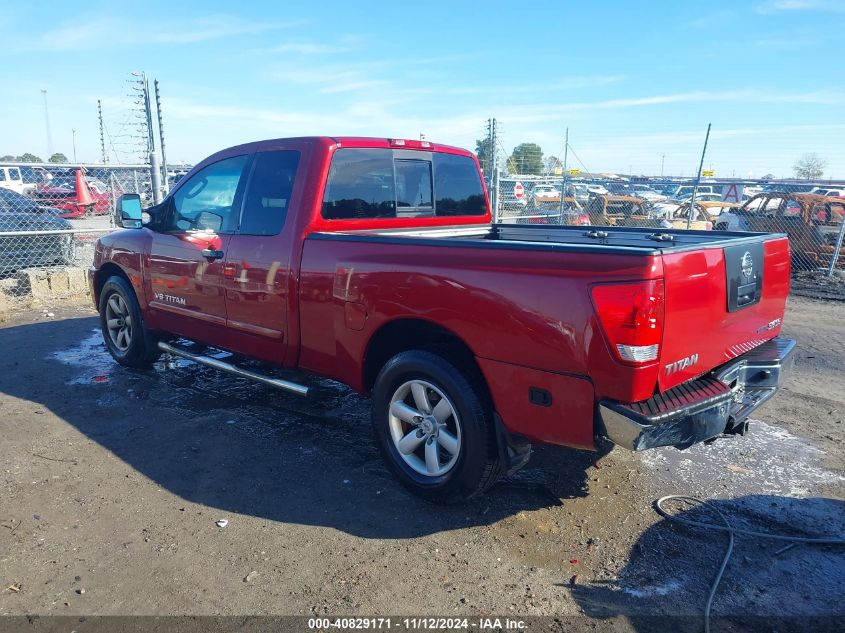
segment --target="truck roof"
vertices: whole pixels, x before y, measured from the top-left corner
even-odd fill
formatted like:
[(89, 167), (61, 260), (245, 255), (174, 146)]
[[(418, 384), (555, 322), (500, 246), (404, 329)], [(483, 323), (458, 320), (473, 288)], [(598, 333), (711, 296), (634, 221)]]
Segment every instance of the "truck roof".
[(322, 146), (326, 148), (337, 147), (401, 149), (417, 150), (470, 156), (472, 153), (467, 150), (452, 146), (415, 139), (408, 139), (373, 137), (341, 136), (304, 136), (302, 137), (287, 137), (254, 141), (230, 147), (219, 151), (203, 160), (201, 164), (210, 163), (225, 157), (245, 152), (251, 152), (278, 149), (293, 145), (306, 146)]

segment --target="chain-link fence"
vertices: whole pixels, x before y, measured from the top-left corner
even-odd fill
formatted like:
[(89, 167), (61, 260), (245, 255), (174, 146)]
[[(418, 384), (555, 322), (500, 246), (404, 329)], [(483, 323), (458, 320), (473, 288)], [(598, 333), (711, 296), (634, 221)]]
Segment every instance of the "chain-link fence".
[(17, 298), (32, 296), (52, 298), (85, 290), (84, 272), (93, 262), (95, 241), (102, 235), (114, 230), (117, 226), (114, 212), (117, 199), (125, 193), (139, 193), (144, 200), (152, 200), (149, 168), (144, 166), (116, 167), (69, 165), (52, 165), (48, 168), (34, 165), (5, 163), (0, 165), (0, 293), (6, 297)]
[[(701, 179), (627, 174), (590, 172), (568, 142), (560, 157), (544, 156), (538, 144), (522, 143), (507, 152), (492, 120), (487, 129), (488, 136), (475, 147), (486, 176), (496, 222), (718, 231), (755, 231), (785, 233), (790, 239), (794, 292), (845, 300), (845, 181), (719, 179), (704, 171)], [(149, 166), (0, 164), (0, 291), (8, 297), (33, 294), (33, 275), (42, 280), (66, 269), (85, 269), (92, 263), (94, 242), (101, 235), (115, 229), (115, 201), (124, 193), (138, 193), (146, 205), (153, 201)], [(179, 175), (172, 174), (171, 185)]]
[(701, 176), (673, 177), (589, 172), (567, 143), (561, 158), (544, 155), (538, 144), (522, 143), (508, 151), (496, 134), (492, 119), (486, 130), (487, 136), (477, 147), (488, 184), (495, 219), (499, 222), (512, 223), (634, 227), (666, 229), (784, 233), (788, 236), (792, 255), (793, 291), (828, 298), (845, 299), (845, 223), (845, 181), (815, 181), (811, 180), (716, 178), (706, 169)]

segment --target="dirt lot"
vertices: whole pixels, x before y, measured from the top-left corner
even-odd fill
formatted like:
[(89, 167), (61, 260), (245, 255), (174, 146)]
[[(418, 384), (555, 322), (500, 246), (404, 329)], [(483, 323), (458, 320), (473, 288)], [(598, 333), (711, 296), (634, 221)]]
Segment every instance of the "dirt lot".
[[(791, 300), (784, 333), (800, 340), (796, 370), (783, 391), (756, 414), (750, 435), (680, 452), (669, 448), (638, 454), (604, 448), (599, 454), (541, 447), (528, 467), (467, 507), (437, 508), (404, 493), (383, 468), (370, 434), (367, 400), (330, 383), (333, 395), (318, 406), (182, 361), (161, 363), (155, 372), (139, 373), (116, 367), (101, 346), (95, 315), (88, 307), (57, 306), (51, 319), (36, 311), (17, 316), (0, 328), (0, 614), (425, 614), (582, 615), (619, 630), (641, 630), (637, 616), (659, 614), (699, 615), (727, 543), (724, 535), (668, 525), (651, 508), (655, 497), (685, 493), (715, 500), (736, 524), (795, 534), (845, 533), (845, 380), (845, 304), (795, 298)], [(845, 618), (845, 551), (841, 548), (799, 546), (778, 554), (784, 543), (740, 538), (714, 605), (714, 615), (819, 615)]]

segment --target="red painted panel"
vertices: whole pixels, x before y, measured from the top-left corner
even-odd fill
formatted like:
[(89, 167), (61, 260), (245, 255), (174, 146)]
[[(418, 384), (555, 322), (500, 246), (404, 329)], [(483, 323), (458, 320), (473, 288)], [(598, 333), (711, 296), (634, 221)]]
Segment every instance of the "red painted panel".
[(781, 328), (780, 323), (771, 329), (766, 329), (768, 324), (783, 317), (789, 286), (790, 262), (788, 241), (784, 238), (767, 240), (764, 244), (763, 295), (759, 303), (731, 313), (727, 311), (726, 271), (723, 250), (715, 248), (689, 252), (670, 253), (663, 256), (666, 284), (666, 319), (660, 361), (661, 367), (698, 353), (698, 362), (668, 375), (664, 368), (659, 372), (659, 388), (663, 391), (695, 377), (742, 354), (757, 345), (778, 335)]
[[(557, 374), (505, 363), (483, 359), (477, 359), (491, 392), (496, 410), (500, 415), (506, 428), (511, 432), (520, 434), (532, 441), (590, 449), (594, 449), (594, 396), (593, 387), (589, 380), (572, 376)], [(531, 388), (543, 389), (551, 394), (552, 401), (550, 406), (539, 406), (529, 402), (528, 393)]]

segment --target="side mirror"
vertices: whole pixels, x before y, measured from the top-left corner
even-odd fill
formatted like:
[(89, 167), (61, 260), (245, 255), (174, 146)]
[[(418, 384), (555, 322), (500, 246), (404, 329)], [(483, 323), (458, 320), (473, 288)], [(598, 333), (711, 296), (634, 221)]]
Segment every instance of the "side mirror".
[(124, 228), (141, 228), (142, 224), (142, 208), (140, 196), (134, 193), (128, 193), (121, 196), (118, 200), (117, 204), (118, 218), (120, 225)]

